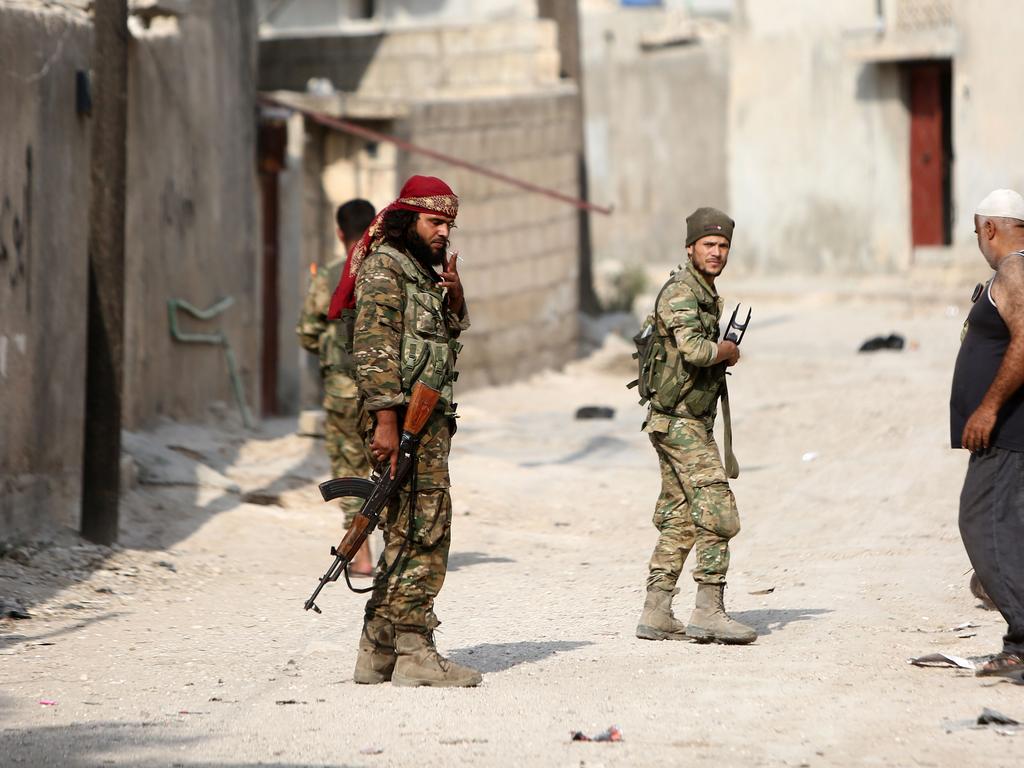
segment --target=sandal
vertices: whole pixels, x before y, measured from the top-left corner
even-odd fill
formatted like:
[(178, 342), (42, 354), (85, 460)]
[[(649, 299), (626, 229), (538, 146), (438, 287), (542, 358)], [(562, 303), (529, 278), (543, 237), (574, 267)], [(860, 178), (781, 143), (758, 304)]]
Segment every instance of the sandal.
[(980, 677), (990, 676), (1009, 677), (1019, 677), (1024, 676), (1024, 657), (1015, 653), (1001, 652), (978, 668), (975, 674)]

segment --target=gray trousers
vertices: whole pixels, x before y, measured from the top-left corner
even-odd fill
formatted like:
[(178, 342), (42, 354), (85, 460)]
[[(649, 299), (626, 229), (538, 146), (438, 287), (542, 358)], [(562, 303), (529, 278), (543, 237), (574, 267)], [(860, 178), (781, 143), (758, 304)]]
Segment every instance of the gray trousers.
[(983, 587), (1008, 624), (1008, 630), (1003, 639), (1005, 652), (1024, 654), (1024, 453), (998, 448), (992, 448), (971, 455), (960, 499), (959, 526), (963, 542), (972, 565)]

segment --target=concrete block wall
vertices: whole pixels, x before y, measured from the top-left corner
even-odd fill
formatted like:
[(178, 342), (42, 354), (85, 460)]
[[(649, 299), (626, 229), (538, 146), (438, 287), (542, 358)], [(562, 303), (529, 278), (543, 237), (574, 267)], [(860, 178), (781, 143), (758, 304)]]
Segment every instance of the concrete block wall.
[[(279, 404), (285, 412), (321, 407), (323, 395), (316, 356), (298, 348), (294, 328), (311, 278), (311, 264), (321, 268), (345, 254), (335, 232), (335, 213), (338, 206), (355, 197), (367, 199), (379, 210), (393, 200), (399, 183), (396, 179), (397, 148), (393, 145), (377, 144), (371, 151), (365, 140), (326, 129), (297, 115), (297, 121), (290, 124), (290, 165), (294, 165), (281, 192), (281, 230), (279, 254), (281, 265), (281, 332), (279, 342), (280, 376), (291, 377), (298, 382), (292, 397)], [(392, 134), (394, 127), (389, 121), (375, 121), (368, 124), (377, 130)], [(298, 371), (289, 364), (298, 349)], [(290, 194), (302, 201), (293, 207), (289, 201)]]
[(92, 30), (84, 18), (48, 9), (33, 10), (0, 5), (0, 114), (4, 115), (0, 138), (0, 538), (32, 537), (57, 526), (77, 524), (84, 417), (84, 390), (88, 272), (87, 263), (90, 121), (76, 114), (75, 71), (88, 69), (92, 44)]
[(384, 99), (405, 98), (420, 100), (450, 93), (461, 98), (474, 94), (530, 91), (540, 86), (558, 83), (559, 65), (556, 41), (557, 29), (553, 22), (528, 19), (506, 21), (483, 25), (396, 29), (387, 33), (324, 33), (269, 37), (260, 40), (260, 89), (304, 91), (309, 78), (328, 78), (336, 90)]
[[(460, 196), (460, 211), (451, 247), (460, 251), (460, 267), (470, 308), (472, 327), (462, 340), (466, 345), (460, 361), (460, 387), (493, 384), (520, 378), (549, 367), (559, 367), (575, 356), (577, 335), (578, 216), (574, 207), (450, 165), (414, 155), (401, 158), (399, 180), (417, 172), (444, 178)], [(561, 86), (544, 93), (495, 99), (451, 100), (414, 105), (404, 128), (411, 141), (573, 196), (578, 188), (578, 105), (575, 87)]]

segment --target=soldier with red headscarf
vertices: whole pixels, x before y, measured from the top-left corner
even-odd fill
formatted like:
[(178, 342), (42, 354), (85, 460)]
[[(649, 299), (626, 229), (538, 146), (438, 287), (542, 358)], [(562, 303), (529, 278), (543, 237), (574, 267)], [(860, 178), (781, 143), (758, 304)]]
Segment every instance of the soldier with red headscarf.
[(403, 187), (397, 200), (379, 213), (355, 248), (332, 300), (331, 317), (353, 306), (356, 314), (353, 347), (361, 417), (368, 450), (375, 461), (397, 462), (401, 416), (417, 380), (441, 392), (441, 397), (424, 430), (414, 477), (383, 519), (385, 547), (377, 566), (373, 592), (367, 604), (354, 677), (357, 683), (372, 684), (390, 681), (397, 685), (476, 686), (483, 679), (477, 671), (443, 658), (436, 650), (432, 631), (440, 624), (432, 607), (446, 575), (452, 511), (448, 459), (455, 412), (453, 389), (459, 334), (469, 326), (456, 255), (447, 256), (448, 239), (458, 211), (458, 198), (446, 183), (434, 177), (412, 176)]

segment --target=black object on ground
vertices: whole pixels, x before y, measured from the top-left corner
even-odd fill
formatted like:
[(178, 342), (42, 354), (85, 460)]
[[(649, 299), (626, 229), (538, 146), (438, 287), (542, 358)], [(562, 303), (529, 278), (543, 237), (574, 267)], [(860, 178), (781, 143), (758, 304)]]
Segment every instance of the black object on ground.
[(985, 707), (977, 719), (977, 725), (987, 725), (991, 724), (998, 725), (1021, 725), (1018, 721), (995, 710)]
[(580, 731), (571, 732), (571, 741), (597, 742), (621, 742), (623, 738), (620, 728), (616, 725), (612, 725), (603, 732), (592, 737), (587, 735)]
[(858, 351), (861, 352), (869, 352), (887, 349), (896, 350), (902, 350), (905, 345), (905, 340), (903, 336), (893, 333), (887, 337), (879, 336), (873, 337), (863, 342)]
[(23, 619), (30, 619), (31, 616), (19, 601), (7, 598), (0, 598), (0, 618)]
[(614, 418), (615, 412), (614, 408), (605, 406), (583, 406), (576, 410), (575, 419), (610, 419)]

